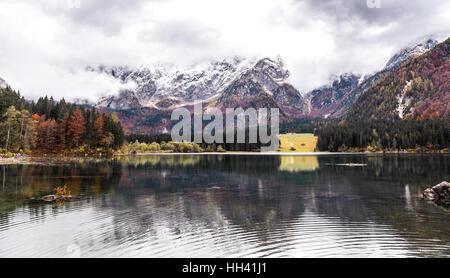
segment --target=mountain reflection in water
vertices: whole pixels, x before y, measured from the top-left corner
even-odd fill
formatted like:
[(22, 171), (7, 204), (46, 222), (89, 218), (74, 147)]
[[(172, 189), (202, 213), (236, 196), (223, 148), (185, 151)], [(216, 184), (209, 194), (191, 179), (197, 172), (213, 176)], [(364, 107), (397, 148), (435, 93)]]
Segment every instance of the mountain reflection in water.
[[(71, 248), (76, 245), (82, 257), (311, 257), (450, 256), (450, 211), (416, 198), (425, 187), (450, 179), (450, 161), (448, 155), (423, 155), (324, 155), (316, 156), (176, 155), (122, 156), (111, 159), (76, 159), (24, 165), (2, 165), (0, 199), (0, 257), (58, 257), (71, 256)], [(30, 198), (52, 193), (55, 187), (68, 184), (73, 194), (80, 196), (77, 200), (58, 204), (38, 204), (27, 202)], [(364, 167), (348, 167), (336, 165), (347, 163), (368, 164)]]

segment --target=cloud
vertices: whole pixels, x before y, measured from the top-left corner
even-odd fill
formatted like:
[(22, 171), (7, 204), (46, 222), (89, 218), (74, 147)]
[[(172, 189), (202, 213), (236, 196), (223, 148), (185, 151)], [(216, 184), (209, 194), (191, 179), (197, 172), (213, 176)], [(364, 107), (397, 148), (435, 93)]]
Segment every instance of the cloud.
[(331, 75), (348, 72), (369, 73), (381, 68), (391, 55), (402, 47), (433, 33), (439, 39), (447, 38), (450, 27), (450, 2), (443, 0), (428, 1), (398, 0), (381, 0), (381, 9), (369, 9), (366, 0), (284, 0), (280, 1), (262, 0), (188, 0), (121, 1), (117, 0), (80, 0), (80, 8), (71, 8), (67, 0), (16, 1), (12, 0), (2, 0), (0, 6), (0, 76), (26, 96), (31, 97), (47, 94), (56, 97), (75, 97), (92, 99), (104, 93), (114, 93), (123, 86), (103, 77), (98, 78), (83, 71), (87, 66), (110, 65), (145, 66), (155, 63), (187, 64), (208, 62), (212, 59), (221, 59), (228, 56), (267, 57), (281, 56), (291, 72), (291, 81), (303, 92), (324, 84)]

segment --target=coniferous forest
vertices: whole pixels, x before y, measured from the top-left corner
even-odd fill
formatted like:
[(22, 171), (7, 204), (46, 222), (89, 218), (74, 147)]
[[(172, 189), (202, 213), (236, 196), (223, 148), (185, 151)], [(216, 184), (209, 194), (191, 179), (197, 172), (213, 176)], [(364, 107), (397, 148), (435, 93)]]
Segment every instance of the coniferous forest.
[(23, 152), (52, 153), (88, 153), (107, 152), (112, 149), (117, 149), (121, 147), (124, 141), (124, 135), (120, 121), (115, 114), (109, 115), (98, 112), (95, 108), (87, 109), (67, 102), (63, 99), (56, 101), (52, 98), (42, 97), (35, 102), (28, 102), (20, 94), (8, 87), (0, 90), (0, 145), (2, 152), (15, 153)]
[(317, 146), (320, 151), (330, 151), (334, 152), (341, 151), (386, 151), (409, 150), (421, 151), (444, 150), (449, 148), (450, 144), (450, 120), (446, 119), (424, 119), (422, 120), (373, 120), (335, 123), (331, 123), (318, 129), (318, 144)]

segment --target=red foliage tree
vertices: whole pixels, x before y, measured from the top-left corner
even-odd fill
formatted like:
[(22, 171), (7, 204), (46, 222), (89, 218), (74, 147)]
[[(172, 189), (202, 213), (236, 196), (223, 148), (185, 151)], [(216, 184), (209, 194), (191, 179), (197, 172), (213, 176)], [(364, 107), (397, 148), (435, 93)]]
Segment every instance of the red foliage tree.
[(36, 143), (37, 148), (41, 149), (54, 150), (55, 146), (57, 131), (57, 124), (55, 120), (51, 119), (45, 120), (45, 115), (44, 115), (39, 118), (39, 122), (37, 130), (37, 145)]
[(58, 124), (57, 130), (58, 136), (57, 134), (58, 142), (58, 147), (60, 150), (64, 150), (66, 146), (66, 133), (67, 121), (65, 120), (61, 120)]

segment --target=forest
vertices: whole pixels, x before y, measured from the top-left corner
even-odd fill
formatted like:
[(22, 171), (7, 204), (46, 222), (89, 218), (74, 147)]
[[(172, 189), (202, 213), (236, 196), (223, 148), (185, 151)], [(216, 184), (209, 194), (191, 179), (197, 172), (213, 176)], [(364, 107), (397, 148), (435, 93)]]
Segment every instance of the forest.
[(280, 134), (291, 133), (312, 133), (317, 136), (318, 129), (327, 125), (334, 122), (338, 121), (334, 119), (311, 118), (301, 118), (299, 119), (290, 119), (289, 121), (281, 122), (280, 125)]
[[(181, 144), (170, 145), (171, 138), (170, 134), (130, 134), (125, 137), (121, 123), (115, 113), (109, 115), (98, 111), (94, 107), (88, 108), (69, 103), (62, 99), (56, 102), (53, 98), (42, 97), (36, 101), (27, 101), (17, 92), (8, 87), (0, 90), (0, 151), (3, 155), (15, 153), (91, 154), (108, 152), (121, 149), (125, 141), (130, 142), (129, 147), (138, 151), (158, 150), (191, 152), (214, 151), (259, 151), (262, 143), (249, 143), (248, 130), (246, 130), (246, 143), (240, 144), (211, 144), (201, 143), (197, 145)], [(315, 119), (299, 119), (280, 124), (281, 133), (313, 133), (318, 137), (317, 150), (322, 151), (342, 152), (347, 151), (396, 151), (400, 150), (419, 151), (431, 151), (448, 150), (450, 143), (450, 119), (428, 119), (384, 120), (376, 119), (349, 121), (337, 119), (333, 120)]]
[(334, 123), (331, 123), (318, 129), (318, 149), (321, 151), (341, 152), (346, 151), (392, 151), (404, 150), (417, 151), (448, 150), (450, 143), (450, 119), (435, 119), (409, 120), (374, 120)]
[(52, 98), (42, 97), (35, 102), (28, 102), (17, 92), (8, 87), (0, 89), (0, 145), (2, 154), (23, 153), (83, 153), (87, 154), (110, 151), (121, 147), (124, 142), (124, 135), (120, 121), (115, 114), (108, 115), (97, 111), (93, 108), (89, 109), (67, 102), (63, 99), (56, 101)]
[[(262, 144), (258, 134), (256, 143), (250, 143), (249, 132), (249, 128), (244, 131), (245, 133), (245, 143), (226, 143), (226, 135), (224, 132), (222, 141), (225, 143), (217, 143), (209, 144), (203, 141), (203, 142), (197, 144), (191, 143), (192, 147), (186, 147), (187, 145), (172, 143), (172, 138), (170, 133), (141, 134), (131, 134), (126, 136), (126, 141), (131, 143), (128, 146), (141, 151), (146, 149), (145, 144), (157, 144), (162, 146), (161, 150), (171, 150), (172, 148), (167, 143), (175, 144), (173, 150), (175, 151), (181, 147), (184, 151), (180, 152), (202, 152), (229, 151), (260, 151), (262, 146), (267, 146), (270, 144)], [(191, 138), (191, 142), (194, 142), (194, 132), (192, 128)], [(233, 137), (237, 138), (237, 129)], [(152, 147), (150, 151), (155, 151)], [(163, 147), (165, 146), (169, 147), (166, 149)], [(270, 127), (268, 127), (269, 133), (270, 131)]]
[[(375, 83), (374, 85), (362, 93), (345, 116), (346, 121), (364, 121), (372, 118), (393, 120), (408, 119), (436, 119), (434, 118), (447, 119), (450, 117), (450, 108), (448, 105), (450, 102), (449, 85), (450, 59), (450, 37), (431, 50), (422, 55), (404, 61), (396, 71)], [(404, 110), (400, 112), (398, 108), (400, 99), (403, 99)]]

